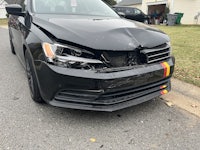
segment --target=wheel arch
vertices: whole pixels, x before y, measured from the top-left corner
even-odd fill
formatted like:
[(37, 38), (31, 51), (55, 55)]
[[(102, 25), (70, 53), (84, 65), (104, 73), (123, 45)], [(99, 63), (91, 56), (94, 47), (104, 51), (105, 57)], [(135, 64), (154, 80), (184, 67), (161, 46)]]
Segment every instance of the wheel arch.
[[(35, 63), (34, 58), (30, 49), (24, 44), (23, 45), (23, 49), (25, 64), (26, 62), (26, 57), (25, 59), (26, 52), (28, 52), (30, 57), (33, 68), (34, 74), (35, 72), (36, 81), (38, 85), (39, 91), (41, 94), (41, 88), (37, 73)], [(25, 68), (26, 70), (26, 65)]]
[(23, 46), (23, 53), (25, 58), (25, 53), (27, 49), (24, 43)]

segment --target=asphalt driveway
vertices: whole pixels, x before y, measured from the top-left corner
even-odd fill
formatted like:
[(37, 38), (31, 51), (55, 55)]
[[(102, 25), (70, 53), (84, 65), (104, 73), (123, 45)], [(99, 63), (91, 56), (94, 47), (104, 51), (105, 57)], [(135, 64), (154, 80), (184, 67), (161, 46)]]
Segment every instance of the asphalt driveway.
[(106, 150), (110, 149), (117, 150), (146, 150), (150, 149), (189, 150), (199, 150), (200, 144), (200, 118), (194, 116), (185, 111), (175, 107), (169, 107), (160, 99), (156, 99), (143, 104), (119, 111), (111, 113), (84, 111), (59, 108), (49, 106), (45, 104), (41, 105), (35, 103), (31, 100), (24, 70), (17, 57), (11, 54), (8, 38), (8, 30), (0, 27), (0, 150), (8, 149), (15, 150), (30, 150), (46, 150), (59, 150), (57, 149), (66, 150), (83, 150), (87, 149), (91, 150), (98, 149)]

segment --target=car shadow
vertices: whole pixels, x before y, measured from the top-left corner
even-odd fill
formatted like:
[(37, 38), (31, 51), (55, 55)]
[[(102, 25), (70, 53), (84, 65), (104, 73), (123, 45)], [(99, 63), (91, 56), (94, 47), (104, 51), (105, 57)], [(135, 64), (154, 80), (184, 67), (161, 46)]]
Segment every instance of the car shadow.
[(141, 119), (155, 113), (155, 111), (158, 111), (163, 108), (163, 104), (162, 99), (159, 98), (152, 100), (138, 105), (127, 108), (113, 112), (101, 112), (95, 111), (79, 110), (63, 108), (54, 107), (46, 104), (40, 105), (36, 105), (36, 107), (42, 108), (42, 115), (48, 114), (50, 118), (51, 117), (56, 121), (62, 120), (68, 122), (69, 118), (75, 120), (79, 120), (79, 123), (88, 124), (94, 124), (98, 125), (100, 123), (108, 123), (112, 121), (112, 123), (117, 123), (120, 121), (125, 121), (130, 119), (128, 118), (137, 118)]

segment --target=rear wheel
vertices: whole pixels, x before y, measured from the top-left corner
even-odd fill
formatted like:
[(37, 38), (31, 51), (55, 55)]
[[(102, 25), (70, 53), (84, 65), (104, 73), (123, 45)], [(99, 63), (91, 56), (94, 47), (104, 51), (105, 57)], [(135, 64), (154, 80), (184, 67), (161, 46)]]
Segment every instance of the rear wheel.
[(11, 34), (9, 30), (9, 37), (11, 50), (12, 54), (16, 55), (14, 54), (16, 54), (15, 51), (14, 46), (12, 40)]
[(34, 101), (38, 103), (40, 103), (44, 102), (42, 98), (41, 97), (39, 90), (37, 81), (35, 72), (33, 66), (32, 60), (30, 55), (27, 50), (25, 53), (26, 69), (26, 71), (28, 82), (29, 87), (31, 96)]

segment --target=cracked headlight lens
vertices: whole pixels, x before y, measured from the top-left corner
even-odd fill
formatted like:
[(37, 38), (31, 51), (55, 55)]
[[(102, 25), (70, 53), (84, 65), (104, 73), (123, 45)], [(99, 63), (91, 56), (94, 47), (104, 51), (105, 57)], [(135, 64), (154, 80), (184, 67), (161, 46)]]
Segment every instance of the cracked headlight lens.
[(63, 45), (57, 44), (43, 43), (42, 45), (46, 58), (47, 56), (47, 61), (56, 65), (72, 68), (81, 69), (83, 68), (92, 69), (92, 65), (98, 64), (102, 64), (103, 62), (94, 58), (93, 59), (94, 55), (92, 52), (82, 49), (77, 48), (70, 46)]

